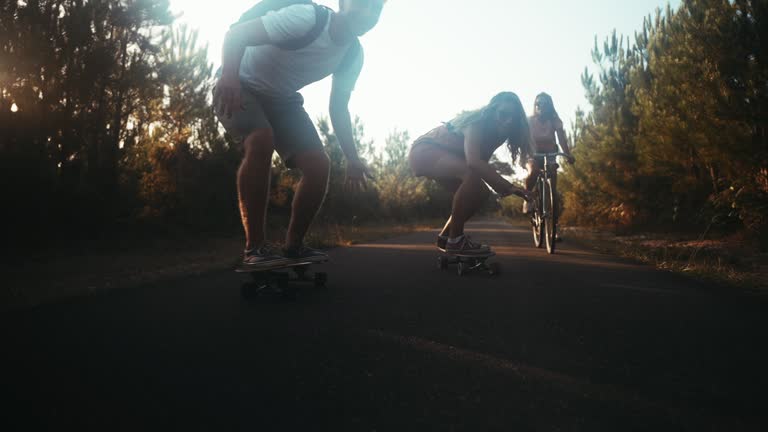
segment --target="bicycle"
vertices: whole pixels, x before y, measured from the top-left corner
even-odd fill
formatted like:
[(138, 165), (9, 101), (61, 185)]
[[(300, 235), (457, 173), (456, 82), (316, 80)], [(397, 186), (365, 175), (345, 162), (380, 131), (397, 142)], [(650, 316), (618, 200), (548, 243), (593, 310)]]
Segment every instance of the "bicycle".
[(564, 153), (538, 153), (533, 156), (544, 159), (544, 168), (540, 170), (537, 175), (536, 182), (531, 193), (533, 197), (532, 202), (531, 220), (534, 244), (538, 249), (545, 243), (547, 252), (552, 255), (555, 251), (558, 216), (557, 211), (557, 199), (556, 188), (553, 179), (559, 166), (557, 162), (557, 156), (569, 157)]

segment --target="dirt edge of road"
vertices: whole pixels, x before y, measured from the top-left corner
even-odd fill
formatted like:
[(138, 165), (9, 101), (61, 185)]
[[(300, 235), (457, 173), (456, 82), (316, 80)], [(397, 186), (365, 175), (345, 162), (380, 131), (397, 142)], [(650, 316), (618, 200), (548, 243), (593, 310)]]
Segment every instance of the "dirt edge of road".
[[(240, 235), (210, 235), (183, 239), (157, 238), (142, 245), (123, 248), (102, 244), (92, 249), (80, 247), (37, 254), (22, 261), (2, 264), (0, 270), (4, 276), (4, 286), (0, 291), (0, 310), (8, 310), (33, 307), (74, 297), (93, 296), (112, 290), (128, 288), (184, 275), (196, 275), (233, 268), (237, 264), (244, 241)], [(353, 226), (334, 226), (315, 231), (307, 238), (312, 246), (327, 249), (383, 239), (416, 231), (436, 229), (433, 221), (412, 224)], [(282, 247), (276, 239), (283, 237), (284, 232), (275, 232), (268, 236), (275, 247)]]
[(768, 253), (762, 253), (734, 238), (708, 239), (686, 237), (682, 235), (642, 233), (630, 235), (618, 235), (605, 231), (576, 227), (562, 227), (561, 234), (566, 240), (587, 248), (628, 259), (663, 270), (685, 275), (697, 280), (716, 284), (728, 289), (735, 289), (768, 295)]

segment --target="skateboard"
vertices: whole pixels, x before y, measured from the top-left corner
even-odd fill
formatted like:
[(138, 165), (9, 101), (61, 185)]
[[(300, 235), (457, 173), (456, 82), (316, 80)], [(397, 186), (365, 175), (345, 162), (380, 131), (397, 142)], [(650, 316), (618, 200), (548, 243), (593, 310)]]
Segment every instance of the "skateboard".
[(487, 263), (487, 259), (496, 255), (494, 251), (486, 254), (479, 255), (475, 254), (471, 255), (465, 254), (455, 254), (449, 253), (442, 249), (440, 249), (442, 253), (438, 258), (438, 268), (445, 271), (451, 264), (457, 264), (457, 270), (459, 277), (473, 271), (487, 271), (492, 276), (500, 275), (501, 269), (499, 262)]
[(245, 268), (241, 266), (236, 267), (235, 271), (241, 273), (249, 273), (252, 280), (243, 284), (241, 288), (241, 295), (246, 299), (252, 299), (264, 295), (278, 295), (286, 299), (293, 300), (297, 298), (300, 285), (313, 285), (319, 288), (325, 288), (327, 280), (327, 272), (310, 272), (310, 266), (321, 264), (328, 261), (305, 261), (303, 262), (293, 262), (266, 268)]

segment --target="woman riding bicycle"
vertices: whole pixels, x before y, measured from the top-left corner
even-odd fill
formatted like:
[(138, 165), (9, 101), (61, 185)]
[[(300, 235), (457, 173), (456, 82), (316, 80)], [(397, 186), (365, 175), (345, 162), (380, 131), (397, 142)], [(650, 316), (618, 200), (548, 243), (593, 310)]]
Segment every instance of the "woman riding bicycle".
[[(535, 97), (534, 114), (528, 118), (533, 142), (534, 153), (558, 153), (558, 143), (567, 156), (569, 164), (573, 164), (575, 160), (571, 153), (561, 119), (555, 109), (551, 96), (546, 93), (541, 93)], [(539, 172), (544, 169), (544, 158), (533, 156), (527, 162), (527, 169), (529, 174), (526, 180), (526, 190), (531, 191), (534, 186)], [(528, 214), (528, 201), (523, 204), (523, 212)], [(551, 179), (556, 184), (556, 171)]]
[(526, 197), (526, 191), (503, 178), (488, 162), (497, 148), (506, 143), (514, 161), (518, 161), (522, 167), (529, 157), (531, 149), (530, 133), (524, 109), (517, 95), (511, 92), (502, 92), (493, 97), (488, 105), (476, 111), (465, 111), (449, 122), (434, 129), (415, 140), (409, 154), (409, 162), (414, 175), (426, 177), (435, 180), (453, 194), (451, 215), (437, 238), (437, 247), (450, 253), (483, 254), (490, 252), (490, 247), (472, 242), (464, 232), (464, 225), (481, 207), (490, 195), (486, 183), (502, 196), (513, 194)]

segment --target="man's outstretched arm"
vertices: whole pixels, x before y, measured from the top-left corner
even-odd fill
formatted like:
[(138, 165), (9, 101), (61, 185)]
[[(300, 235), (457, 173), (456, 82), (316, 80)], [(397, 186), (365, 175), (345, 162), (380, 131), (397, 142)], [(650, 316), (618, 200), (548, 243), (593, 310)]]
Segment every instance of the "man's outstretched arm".
[(351, 97), (351, 90), (342, 89), (341, 86), (334, 82), (331, 93), (330, 104), (330, 116), (332, 125), (340, 146), (347, 160), (347, 184), (355, 188), (365, 188), (365, 176), (369, 174), (364, 163), (360, 160), (354, 140), (351, 117), (348, 107), (349, 101)]

